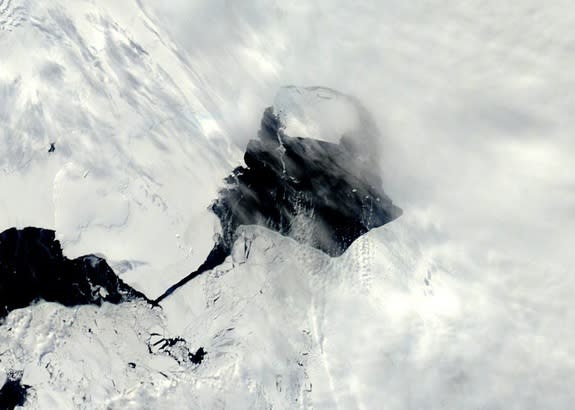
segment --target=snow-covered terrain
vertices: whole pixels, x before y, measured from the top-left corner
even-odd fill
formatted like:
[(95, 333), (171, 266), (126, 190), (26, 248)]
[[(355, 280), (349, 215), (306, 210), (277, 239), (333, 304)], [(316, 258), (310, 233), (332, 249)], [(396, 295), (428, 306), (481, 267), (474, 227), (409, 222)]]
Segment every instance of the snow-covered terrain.
[[(568, 369), (570, 358), (566, 345), (555, 341), (568, 336), (569, 328), (554, 334), (552, 324), (543, 324), (535, 339), (517, 306), (506, 306), (505, 296), (484, 284), (462, 278), (452, 266), (444, 265), (441, 246), (431, 247), (419, 241), (418, 221), (406, 217), (360, 238), (341, 258), (333, 258), (263, 228), (245, 228), (231, 256), (221, 267), (202, 275), (167, 299), (161, 312), (141, 303), (67, 308), (49, 302), (12, 312), (0, 330), (3, 366), (24, 370), (24, 383), (33, 386), (28, 398), (28, 408), (295, 408), (459, 408), (563, 408), (572, 395), (570, 377), (555, 378), (557, 369)], [(165, 337), (184, 336), (193, 351), (201, 346), (209, 353), (201, 364), (181, 363), (163, 354), (150, 354), (147, 348), (152, 333)], [(554, 343), (555, 350), (534, 355), (538, 346)], [(533, 297), (533, 303), (549, 304), (545, 294)], [(481, 354), (486, 350), (493, 352), (489, 357)]]
[[(263, 110), (272, 104), (289, 135), (338, 142), (344, 134), (373, 158), (387, 194), (404, 210), (403, 216), (358, 238), (343, 255), (333, 258), (301, 242), (259, 226), (241, 227), (231, 254), (222, 265), (195, 278), (154, 307), (142, 301), (70, 307), (44, 302), (10, 312), (0, 327), (0, 386), (12, 372), (22, 372), (22, 384), (29, 386), (25, 408), (48, 409), (213, 408), (568, 409), (575, 400), (575, 326), (573, 259), (575, 187), (573, 97), (571, 6), (566, 0), (545, 5), (529, 0), (510, 3), (434, 0), (413, 4), (397, 0), (348, 2), (337, 1), (233, 2), (222, 0), (172, 1), (161, 5), (146, 1), (60, 1), (0, 0), (0, 230), (33, 226), (55, 230), (68, 259), (91, 253), (104, 257), (123, 281), (153, 299), (201, 264), (214, 244), (220, 223), (209, 208), (225, 178), (241, 162), (246, 142), (256, 136)], [(289, 84), (328, 85), (345, 95), (322, 88), (280, 87)], [(207, 353), (200, 364), (189, 359), (201, 346)]]
[[(215, 233), (216, 219), (206, 210), (210, 202), (217, 195), (218, 184), (240, 158), (239, 151), (222, 136), (215, 121), (201, 101), (202, 93), (193, 71), (169, 41), (135, 3), (106, 2), (32, 2), (20, 5), (25, 21), (12, 31), (0, 32), (1, 61), (0, 68), (2, 143), (0, 150), (0, 189), (4, 194), (0, 199), (0, 226), (36, 226), (55, 229), (69, 258), (93, 252), (103, 254), (135, 283), (144, 274), (149, 278), (139, 284), (142, 290), (153, 294), (162, 290), (190, 266), (200, 262), (211, 247), (211, 233)], [(48, 153), (51, 142), (56, 147), (54, 152)]]

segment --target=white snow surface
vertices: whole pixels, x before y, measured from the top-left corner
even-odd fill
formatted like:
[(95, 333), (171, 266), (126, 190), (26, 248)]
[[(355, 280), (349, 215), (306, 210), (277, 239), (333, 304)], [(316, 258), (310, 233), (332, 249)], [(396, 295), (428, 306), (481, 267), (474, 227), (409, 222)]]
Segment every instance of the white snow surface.
[[(273, 99), (279, 86), (292, 83), (328, 86), (359, 97), (384, 133), (375, 151), (381, 158), (386, 193), (405, 211), (403, 217), (358, 239), (344, 255), (335, 259), (262, 228), (245, 226), (227, 263), (193, 280), (164, 301), (161, 311), (140, 303), (69, 308), (46, 302), (11, 312), (0, 328), (0, 382), (9, 370), (24, 370), (23, 382), (32, 386), (26, 408), (51, 409), (263, 408), (508, 409), (568, 409), (575, 400), (575, 325), (573, 261), (574, 148), (572, 48), (570, 3), (522, 0), (504, 5), (495, 1), (343, 1), (229, 2), (222, 0), (153, 2), (143, 1), (51, 1), (0, 0), (0, 228), (35, 226), (55, 229), (67, 256), (101, 253), (126, 282), (153, 298), (204, 261), (219, 223), (207, 209), (226, 175), (240, 162), (246, 140), (255, 136), (263, 109), (273, 103), (282, 113), (289, 134), (337, 141), (340, 135), (361, 126), (361, 116), (350, 101), (289, 87)], [(147, 338), (152, 333), (185, 337), (191, 350), (203, 346), (208, 353), (202, 365), (181, 365), (169, 357), (148, 353)]]
[[(18, 6), (23, 20), (14, 30), (0, 31), (0, 125), (0, 227), (38, 226), (55, 229), (67, 256), (73, 257), (92, 252), (104, 255), (112, 264), (130, 268), (125, 274), (127, 280), (151, 296), (158, 294), (193, 266), (200, 264), (212, 245), (212, 235), (217, 231), (217, 219), (206, 209), (216, 196), (220, 182), (242, 157), (240, 151), (225, 140), (214, 119), (205, 108), (193, 70), (135, 2), (24, 2)], [(48, 154), (49, 143), (55, 143), (55, 152)], [(2, 2), (15, 8), (17, 0)]]
[[(3, 367), (24, 369), (23, 382), (32, 386), (27, 408), (134, 408), (382, 408), (397, 409), (494, 408), (519, 409), (532, 408), (561, 409), (574, 397), (568, 372), (556, 378), (557, 369), (573, 365), (567, 345), (555, 342), (568, 336), (569, 329), (556, 331), (551, 324), (539, 323), (528, 326), (515, 300), (506, 300), (506, 295), (461, 274), (460, 267), (446, 265), (442, 245), (430, 246), (420, 239), (434, 233), (418, 231), (418, 221), (403, 217), (395, 223), (373, 231), (356, 241), (342, 257), (334, 258), (260, 227), (244, 227), (231, 255), (223, 265), (191, 282), (168, 298), (161, 311), (140, 303), (67, 308), (46, 302), (12, 312), (0, 330)], [(209, 353), (200, 365), (181, 365), (167, 356), (149, 354), (145, 340), (154, 332), (168, 337), (184, 336), (193, 351), (201, 345)], [(508, 283), (535, 304), (548, 304), (547, 294), (530, 295), (522, 283)], [(537, 349), (550, 343), (556, 346), (552, 352)], [(573, 314), (566, 312), (565, 320), (573, 320)]]

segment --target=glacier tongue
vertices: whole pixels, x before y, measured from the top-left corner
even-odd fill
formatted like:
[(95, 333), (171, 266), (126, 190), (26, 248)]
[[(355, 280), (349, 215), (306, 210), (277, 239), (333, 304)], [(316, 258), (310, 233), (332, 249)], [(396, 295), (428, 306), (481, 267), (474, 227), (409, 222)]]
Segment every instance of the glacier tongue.
[[(159, 310), (142, 301), (71, 307), (45, 301), (9, 312), (0, 325), (0, 384), (26, 394), (25, 409), (317, 408), (456, 409), (566, 409), (575, 401), (573, 348), (575, 315), (572, 305), (575, 276), (571, 274), (572, 212), (572, 100), (568, 94), (572, 74), (563, 68), (573, 52), (567, 33), (573, 19), (566, 0), (544, 7), (533, 0), (501, 6), (500, 2), (363, 2), (264, 2), (195, 1), (186, 9), (194, 13), (186, 50), (169, 38), (167, 25), (158, 24), (146, 0), (0, 0), (0, 230), (36, 226), (54, 230), (69, 259), (92, 252), (106, 259), (127, 284), (153, 298), (203, 262), (222, 227), (209, 208), (230, 169), (241, 164), (244, 146), (273, 90), (284, 80), (312, 84), (319, 80), (358, 94), (378, 112), (379, 125), (390, 124), (391, 149), (379, 150), (370, 118), (353, 98), (326, 88), (284, 87), (273, 102), (288, 135), (347, 145), (379, 176), (381, 155), (391, 165), (385, 187), (406, 211), (401, 218), (358, 238), (335, 259), (295, 239), (306, 238), (309, 218), (294, 218), (293, 239), (258, 226), (239, 227), (226, 260), (171, 295)], [(99, 287), (93, 295), (105, 300), (108, 290)]]
[[(426, 286), (414, 276), (418, 258), (397, 238), (384, 246), (369, 234), (357, 240), (343, 256), (335, 258), (261, 227), (241, 228), (232, 253), (223, 265), (197, 278), (193, 286), (185, 287), (164, 301), (163, 311), (152, 309), (145, 303), (135, 302), (113, 305), (105, 303), (99, 308), (88, 306), (69, 308), (51, 303), (43, 303), (11, 312), (0, 330), (0, 340), (7, 349), (0, 359), (5, 369), (23, 370), (23, 383), (32, 386), (27, 405), (31, 408), (172, 408), (184, 403), (191, 408), (229, 408), (306, 407), (325, 408), (363, 404), (368, 406), (385, 397), (386, 391), (379, 392), (371, 379), (370, 372), (384, 371), (379, 362), (371, 360), (373, 343), (382, 348), (384, 341), (370, 338), (376, 328), (381, 331), (393, 322), (396, 308), (386, 296), (396, 294), (416, 294)], [(186, 363), (152, 349), (155, 334), (162, 338), (181, 336), (193, 352), (202, 346), (207, 353), (201, 364)], [(374, 267), (401, 253), (413, 263), (398, 267), (385, 278)], [(383, 234), (391, 239), (402, 232), (403, 227), (390, 225), (389, 232)], [(348, 369), (350, 365), (356, 367), (351, 374)], [(369, 319), (371, 326), (362, 327)]]
[[(537, 356), (524, 356), (521, 347), (532, 333), (501, 300), (507, 294), (495, 292), (469, 274), (473, 267), (457, 265), (453, 256), (437, 243), (434, 227), (424, 228), (417, 216), (406, 214), (395, 222), (369, 232), (353, 243), (345, 254), (334, 259), (317, 250), (262, 227), (253, 226), (241, 228), (231, 254), (222, 265), (206, 273), (165, 300), (161, 311), (142, 302), (70, 308), (48, 302), (10, 312), (0, 330), (0, 371), (23, 371), (22, 383), (29, 386), (27, 408), (100, 408), (123, 409), (160, 408), (207, 408), (378, 408), (383, 402), (388, 409), (420, 408), (441, 409), (448, 407), (479, 408), (496, 405), (502, 397), (519, 410), (535, 393), (526, 392), (515, 402), (522, 383), (509, 385), (493, 399), (494, 381), (505, 381), (508, 374), (539, 387), (548, 381), (564, 352), (560, 347), (544, 365)], [(182, 351), (166, 354), (148, 347), (156, 342), (156, 333), (160, 339), (184, 339), (187, 352), (207, 351), (201, 364), (177, 359)], [(568, 378), (556, 381), (552, 391), (561, 392), (570, 386)], [(514, 338), (499, 338), (502, 329), (513, 333)], [(540, 373), (533, 375), (532, 367), (540, 364)], [(529, 295), (541, 303), (545, 295)]]
[[(402, 211), (384, 192), (381, 179), (372, 166), (379, 161), (364, 146), (371, 146), (369, 139), (378, 137), (376, 130), (364, 126), (353, 131), (335, 131), (340, 138), (339, 142), (333, 143), (315, 139), (288, 135), (285, 131), (286, 123), (281, 122), (289, 112), (285, 110), (274, 112), (274, 107), (268, 107), (264, 112), (257, 138), (249, 141), (244, 158), (245, 166), (237, 166), (226, 179), (226, 185), (211, 206), (211, 210), (218, 216), (221, 226), (221, 231), (213, 248), (199, 267), (157, 297), (154, 302), (158, 303), (199, 275), (220, 265), (230, 253), (239, 227), (250, 225), (260, 225), (313, 247), (333, 257), (342, 255), (356, 239), (373, 229), (393, 221), (401, 215)], [(309, 89), (295, 89), (299, 92), (309, 92)], [(363, 137), (363, 141), (356, 140)]]

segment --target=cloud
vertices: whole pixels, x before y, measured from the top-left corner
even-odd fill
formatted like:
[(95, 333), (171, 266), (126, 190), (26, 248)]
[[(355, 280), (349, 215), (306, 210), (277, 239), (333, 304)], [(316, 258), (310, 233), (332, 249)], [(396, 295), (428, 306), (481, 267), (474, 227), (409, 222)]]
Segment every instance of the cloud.
[[(551, 377), (575, 377), (560, 361), (546, 362), (542, 352), (562, 350), (575, 333), (564, 329), (565, 312), (572, 310), (571, 296), (563, 290), (573, 284), (569, 270), (573, 263), (571, 244), (575, 243), (575, 121), (572, 114), (575, 102), (568, 94), (575, 78), (568, 68), (572, 60), (572, 44), (564, 37), (574, 22), (564, 1), (543, 8), (537, 1), (525, 0), (507, 5), (492, 1), (431, 1), (417, 4), (394, 0), (377, 2), (310, 1), (254, 2), (249, 4), (219, 0), (187, 2), (163, 6), (160, 15), (172, 24), (174, 37), (185, 48), (218, 104), (226, 130), (240, 147), (254, 135), (262, 110), (270, 104), (277, 89), (287, 84), (326, 86), (357, 97), (372, 115), (381, 133), (379, 153), (383, 166), (384, 187), (392, 199), (423, 226), (432, 226), (439, 237), (421, 237), (422, 247), (441, 247), (442, 257), (454, 266), (460, 282), (453, 290), (464, 295), (466, 281), (477, 284), (490, 304), (474, 305), (485, 312), (473, 322), (491, 332), (489, 344), (473, 348), (469, 365), (495, 351), (499, 337), (513, 360), (497, 370), (504, 373), (525, 358), (529, 366), (545, 366)], [(515, 334), (521, 335), (521, 342), (510, 342)], [(512, 331), (503, 327), (513, 322)]]
[[(383, 134), (380, 154), (385, 164), (386, 186), (408, 206), (437, 209), (436, 219), (452, 232), (463, 230), (458, 237), (471, 237), (474, 231), (485, 236), (520, 236), (537, 248), (539, 235), (543, 234), (553, 241), (549, 231), (562, 232), (555, 246), (564, 242), (564, 224), (573, 220), (570, 210), (575, 200), (570, 193), (575, 183), (575, 167), (570, 159), (575, 145), (568, 132), (574, 128), (569, 115), (570, 102), (562, 87), (568, 80), (562, 62), (570, 58), (569, 46), (560, 40), (560, 28), (568, 29), (568, 22), (559, 6), (541, 11), (525, 0), (513, 20), (506, 19), (511, 10), (490, 3), (477, 9), (475, 2), (409, 5), (396, 1), (358, 3), (307, 1), (239, 3), (220, 1), (174, 2), (164, 5), (160, 12), (181, 46), (185, 48), (219, 106), (220, 113), (230, 135), (240, 146), (253, 136), (263, 109), (270, 104), (278, 87), (290, 84), (327, 86), (357, 97), (373, 115)], [(529, 36), (538, 32), (532, 24), (556, 26), (547, 43)], [(507, 244), (525, 250), (523, 245), (508, 238)]]

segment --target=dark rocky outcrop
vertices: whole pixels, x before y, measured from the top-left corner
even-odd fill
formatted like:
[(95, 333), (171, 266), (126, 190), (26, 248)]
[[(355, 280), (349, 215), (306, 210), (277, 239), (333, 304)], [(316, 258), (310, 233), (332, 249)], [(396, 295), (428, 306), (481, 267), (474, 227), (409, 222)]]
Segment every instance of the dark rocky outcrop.
[(222, 233), (210, 254), (202, 266), (174, 285), (156, 299), (156, 304), (196, 276), (221, 264), (230, 253), (236, 237), (237, 228), (242, 225), (261, 225), (314, 247), (333, 257), (340, 255), (360, 236), (399, 217), (402, 212), (383, 192), (381, 179), (372, 166), (374, 162), (367, 162), (360, 159), (357, 142), (345, 137), (337, 144), (306, 138), (291, 137), (283, 133), (280, 121), (269, 107), (264, 114), (257, 140), (249, 141), (244, 158), (246, 166), (237, 167), (226, 180), (227, 187), (223, 189), (211, 208), (221, 221)]
[(113, 271), (103, 258), (92, 255), (84, 256), (71, 260), (63, 256), (60, 244), (55, 238), (55, 231), (38, 228), (30, 227), (20, 230), (12, 228), (0, 233), (0, 319), (15, 309), (25, 307), (39, 300), (55, 302), (68, 306), (90, 304), (101, 305), (104, 301), (116, 304), (137, 299), (148, 300), (144, 295), (124, 283)]
[(201, 364), (204, 359), (207, 353), (202, 346), (194, 353), (190, 353), (189, 357), (190, 361), (194, 364)]
[(150, 354), (162, 354), (170, 357), (176, 361), (180, 366), (191, 365), (196, 365), (201, 364), (207, 353), (203, 347), (201, 347), (194, 353), (189, 349), (187, 341), (183, 337), (166, 338), (156, 333), (152, 333), (148, 341), (148, 350)]
[(21, 383), (22, 376), (22, 372), (11, 372), (7, 375), (7, 379), (4, 384), (0, 389), (0, 409), (5, 410), (11, 410), (18, 406), (23, 406), (27, 400), (28, 390), (32, 387)]
[(381, 179), (362, 163), (358, 161), (352, 146), (344, 143), (337, 144), (306, 138), (291, 137), (282, 133), (280, 123), (270, 108), (265, 112), (258, 140), (249, 141), (244, 158), (246, 167), (237, 167), (227, 181), (229, 187), (221, 191), (218, 199), (211, 208), (220, 219), (223, 228), (222, 241), (229, 249), (235, 240), (235, 232), (240, 225), (261, 225), (314, 247), (332, 256), (339, 256), (359, 237), (373, 228), (384, 225), (401, 215), (401, 209), (394, 205), (381, 188)]

